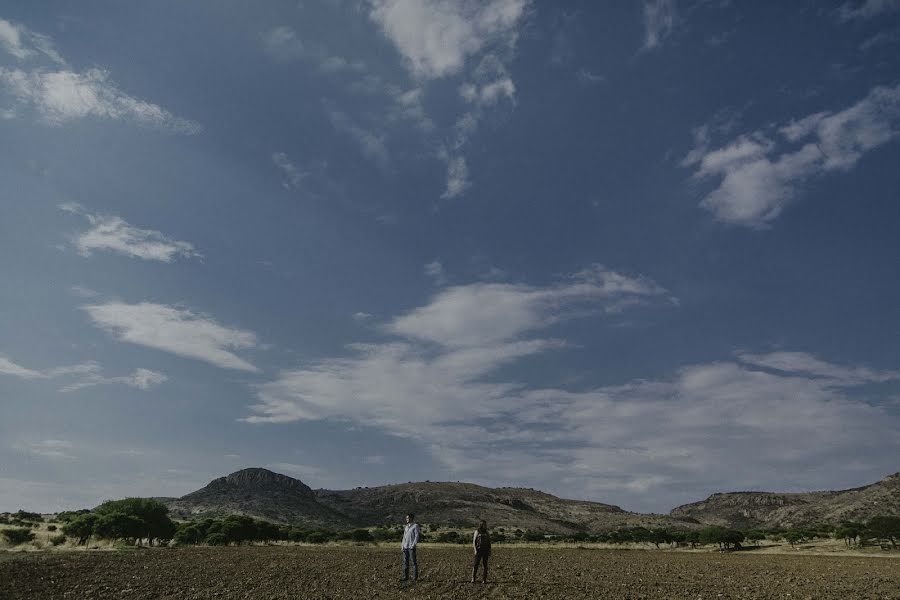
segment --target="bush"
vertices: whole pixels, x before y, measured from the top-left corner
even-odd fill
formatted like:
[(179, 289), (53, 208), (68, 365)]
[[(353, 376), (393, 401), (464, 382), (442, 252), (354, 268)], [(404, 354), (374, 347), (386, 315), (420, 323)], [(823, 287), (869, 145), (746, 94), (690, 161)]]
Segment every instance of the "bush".
[(137, 522), (133, 520), (134, 529), (128, 528), (129, 535), (121, 536), (122, 537), (137, 539), (146, 538), (151, 546), (154, 539), (165, 540), (172, 538), (177, 528), (168, 516), (168, 507), (162, 502), (147, 498), (127, 498), (122, 500), (106, 501), (94, 511), (99, 515), (120, 514), (139, 520), (143, 524), (139, 527)]
[(65, 534), (60, 534), (50, 538), (50, 544), (53, 546), (58, 546), (66, 542), (67, 538)]
[(460, 540), (460, 536), (458, 532), (454, 531), (447, 531), (441, 533), (436, 536), (435, 541), (441, 543), (458, 543)]
[(93, 533), (95, 524), (98, 517), (90, 513), (80, 514), (72, 518), (63, 527), (63, 534), (77, 538), (79, 545), (85, 545)]
[(529, 530), (525, 532), (523, 536), (522, 536), (525, 541), (532, 542), (537, 542), (544, 541), (546, 538), (545, 534), (541, 532)]
[(205, 539), (205, 543), (210, 546), (224, 546), (228, 544), (228, 541), (225, 535), (221, 533), (212, 533)]
[(56, 525), (51, 525), (48, 525), (47, 530), (51, 532), (56, 531), (57, 529)]
[(3, 529), (0, 533), (11, 545), (17, 545), (29, 542), (35, 539), (35, 534), (26, 528), (17, 528), (15, 529)]
[(350, 534), (350, 539), (355, 542), (374, 542), (375, 539), (370, 532), (366, 529), (355, 529)]
[(329, 541), (335, 537), (332, 533), (322, 530), (317, 530), (309, 533), (306, 537), (306, 542), (314, 544), (323, 544)]
[(181, 545), (195, 545), (200, 543), (205, 537), (199, 527), (193, 524), (189, 524), (180, 526), (173, 538), (176, 544)]

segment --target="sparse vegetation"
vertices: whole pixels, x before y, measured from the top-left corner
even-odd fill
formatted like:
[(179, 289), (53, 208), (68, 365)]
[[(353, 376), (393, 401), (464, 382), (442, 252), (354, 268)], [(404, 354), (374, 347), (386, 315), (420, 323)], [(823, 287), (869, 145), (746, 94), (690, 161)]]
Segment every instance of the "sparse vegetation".
[(8, 528), (6, 529), (0, 530), (0, 534), (12, 545), (17, 545), (29, 542), (35, 539), (35, 534), (28, 528)]

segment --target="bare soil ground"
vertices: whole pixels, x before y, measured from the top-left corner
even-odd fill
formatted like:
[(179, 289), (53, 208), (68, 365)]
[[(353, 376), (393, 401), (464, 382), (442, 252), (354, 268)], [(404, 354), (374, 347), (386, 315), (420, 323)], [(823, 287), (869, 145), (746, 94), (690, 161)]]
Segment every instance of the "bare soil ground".
[(491, 560), (491, 582), (486, 585), (469, 583), (471, 554), (466, 548), (419, 546), (420, 578), (416, 583), (400, 583), (400, 551), (383, 547), (349, 547), (259, 546), (218, 548), (204, 547), (146, 549), (137, 551), (4, 553), (0, 560), (0, 600), (141, 598), (178, 599), (415, 598), (484, 598), (701, 599), (900, 599), (900, 559), (873, 557), (694, 553), (556, 548), (496, 548)]

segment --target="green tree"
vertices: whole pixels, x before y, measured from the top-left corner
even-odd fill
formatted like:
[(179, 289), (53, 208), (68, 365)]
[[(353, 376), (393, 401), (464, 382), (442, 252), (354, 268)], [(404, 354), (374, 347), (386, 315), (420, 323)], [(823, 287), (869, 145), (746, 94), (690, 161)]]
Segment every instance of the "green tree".
[(175, 533), (173, 539), (176, 544), (183, 545), (195, 545), (200, 543), (205, 537), (202, 530), (195, 524), (182, 524)]
[(78, 545), (85, 545), (94, 532), (94, 527), (98, 518), (96, 514), (89, 513), (77, 515), (66, 522), (62, 529), (64, 534), (78, 539)]
[(146, 529), (146, 523), (138, 517), (122, 512), (111, 512), (99, 515), (94, 527), (94, 534), (101, 539), (117, 540), (121, 539), (126, 540), (136, 540), (142, 537)]
[(805, 539), (804, 534), (802, 530), (795, 529), (791, 529), (782, 534), (784, 539), (793, 547), (797, 543), (801, 542)]
[(177, 527), (168, 516), (168, 507), (162, 502), (148, 498), (125, 498), (127, 499), (109, 501), (105, 502), (93, 512), (100, 516), (105, 514), (120, 513), (133, 517), (142, 521), (144, 525), (135, 539), (148, 539), (148, 544), (152, 546), (154, 540), (167, 540), (172, 538), (176, 531)]
[(897, 548), (897, 539), (900, 539), (900, 516), (878, 516), (871, 519), (867, 524), (866, 528), (868, 532), (872, 537), (889, 540), (893, 548)]
[(205, 544), (212, 546), (224, 546), (228, 544), (228, 541), (225, 535), (221, 533), (211, 533), (205, 540)]
[(865, 528), (862, 524), (850, 522), (845, 522), (835, 529), (833, 536), (836, 539), (840, 539), (844, 540), (847, 546), (850, 546), (859, 539)]
[(370, 532), (366, 529), (356, 529), (351, 532), (350, 539), (355, 542), (374, 542), (375, 539)]
[(3, 529), (0, 533), (10, 544), (15, 545), (26, 543), (34, 540), (35, 534), (27, 528), (10, 528), (8, 529)]

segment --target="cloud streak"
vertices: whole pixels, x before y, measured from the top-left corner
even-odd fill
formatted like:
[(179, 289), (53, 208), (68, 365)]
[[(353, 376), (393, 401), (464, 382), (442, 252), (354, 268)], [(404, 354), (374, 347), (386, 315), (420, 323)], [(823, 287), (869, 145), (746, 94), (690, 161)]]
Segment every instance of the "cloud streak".
[(707, 139), (701, 137), (700, 144), (682, 162), (683, 166), (696, 168), (693, 177), (699, 181), (715, 181), (717, 186), (700, 203), (721, 222), (761, 229), (777, 218), (788, 204), (798, 196), (804, 182), (832, 173), (850, 171), (865, 154), (895, 139), (900, 131), (900, 86), (890, 87), (879, 86), (872, 89), (868, 95), (851, 106), (838, 112), (818, 112), (777, 127), (777, 136), (763, 130), (741, 135), (720, 148), (710, 150)]
[(259, 371), (253, 364), (235, 354), (233, 350), (252, 349), (258, 346), (257, 336), (252, 332), (221, 325), (208, 316), (168, 305), (145, 302), (134, 304), (112, 301), (107, 303), (82, 306), (94, 325), (113, 335), (118, 340), (157, 349), (180, 356), (200, 360), (222, 368), (253, 372)]
[(199, 123), (176, 116), (159, 105), (136, 98), (120, 90), (106, 70), (93, 68), (80, 72), (66, 68), (66, 62), (56, 51), (49, 37), (33, 32), (22, 26), (0, 19), (0, 48), (22, 62), (42, 58), (51, 66), (33, 66), (28, 69), (0, 67), (0, 84), (16, 101), (19, 106), (31, 108), (44, 123), (56, 126), (91, 117), (102, 119), (127, 121), (179, 134), (194, 135), (203, 129)]
[(173, 262), (177, 257), (202, 259), (202, 255), (196, 251), (193, 245), (187, 242), (175, 240), (158, 231), (134, 227), (118, 216), (88, 214), (77, 204), (70, 203), (59, 206), (62, 210), (83, 215), (92, 226), (89, 230), (76, 235), (71, 242), (82, 256), (88, 257), (96, 250), (110, 251), (131, 257), (168, 263)]

